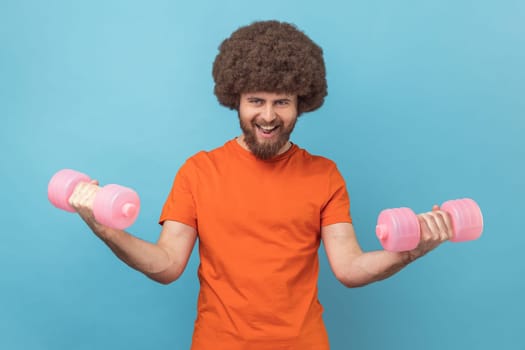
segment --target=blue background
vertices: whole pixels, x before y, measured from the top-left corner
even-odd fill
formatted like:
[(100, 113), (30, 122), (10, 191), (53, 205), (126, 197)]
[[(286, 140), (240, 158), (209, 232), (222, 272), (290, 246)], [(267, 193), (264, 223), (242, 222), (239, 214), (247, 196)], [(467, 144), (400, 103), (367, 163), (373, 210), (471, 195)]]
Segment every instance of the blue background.
[(525, 190), (525, 1), (496, 1), (325, 1), (308, 4), (305, 0), (252, 2), (236, 0), (210, 1), (40, 1), (2, 0), (0, 7), (0, 172), (1, 176), (0, 313), (0, 349), (189, 349), (198, 288), (196, 251), (183, 277), (169, 287), (156, 284), (119, 261), (75, 215), (54, 209), (47, 201), (47, 181), (57, 170), (68, 167), (90, 174), (103, 184), (118, 183), (137, 189), (142, 199), (141, 215), (129, 232), (153, 242), (161, 230), (156, 222), (176, 171), (187, 157), (203, 149), (213, 149), (240, 133), (235, 113), (219, 106), (212, 92), (211, 66), (220, 42), (238, 27), (264, 18), (294, 22), (324, 48), (330, 94), (321, 110), (302, 116), (292, 138), (302, 147), (335, 160), (348, 183), (357, 236), (364, 250), (381, 249), (373, 231), (380, 209), (406, 205), (421, 213), (450, 198), (474, 197), (484, 212), (485, 230), (480, 240), (466, 243), (447, 243), (386, 281), (357, 289), (346, 289), (333, 277), (321, 248), (320, 298), (325, 307), (325, 318), (333, 349), (525, 349), (525, 301), (523, 213)]

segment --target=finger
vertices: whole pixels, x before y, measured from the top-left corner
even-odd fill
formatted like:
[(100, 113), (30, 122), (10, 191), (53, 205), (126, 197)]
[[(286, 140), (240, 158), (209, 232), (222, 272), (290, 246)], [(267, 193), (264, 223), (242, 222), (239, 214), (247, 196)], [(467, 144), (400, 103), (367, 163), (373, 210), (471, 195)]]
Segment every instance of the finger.
[(432, 208), (432, 211), (439, 211), (440, 209), (439, 205), (435, 204), (434, 204)]
[(449, 213), (443, 211), (439, 211), (442, 220), (442, 224), (443, 224), (445, 228), (444, 231), (446, 232), (446, 236), (445, 239), (448, 240), (452, 238), (453, 238), (454, 232), (453, 226), (452, 219)]
[(77, 209), (78, 207), (79, 199), (80, 199), (82, 195), (81, 196), (82, 193), (84, 182), (81, 182), (77, 184), (74, 189), (68, 200), (69, 203), (73, 208)]
[(441, 211), (434, 211), (436, 212), (432, 212), (431, 217), (432, 216), (436, 226), (436, 232), (435, 230), (436, 238), (437, 239), (441, 240), (439, 241), (444, 241), (448, 239), (450, 234), (450, 231), (448, 226), (444, 218), (448, 215), (447, 214)]
[(420, 220), (421, 232), (421, 240), (424, 241), (434, 240), (436, 236), (437, 228), (437, 226), (435, 222), (433, 217), (428, 213), (424, 213), (419, 215)]
[(80, 202), (83, 207), (91, 209), (93, 206), (94, 199), (98, 191), (99, 187), (89, 183), (84, 186), (82, 194), (82, 197)]
[(75, 190), (76, 194), (76, 203), (80, 205), (85, 201), (85, 198), (89, 190), (89, 183), (83, 182), (78, 185)]
[(90, 182), (80, 182), (75, 188), (72, 195), (69, 200), (71, 206), (78, 210), (84, 208), (91, 208), (93, 203), (94, 197), (99, 188)]

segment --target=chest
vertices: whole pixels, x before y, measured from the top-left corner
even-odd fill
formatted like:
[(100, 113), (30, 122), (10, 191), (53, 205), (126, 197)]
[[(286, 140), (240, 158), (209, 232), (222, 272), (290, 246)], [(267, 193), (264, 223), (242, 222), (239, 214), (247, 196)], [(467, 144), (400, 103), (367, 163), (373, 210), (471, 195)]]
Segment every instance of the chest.
[(236, 241), (245, 240), (269, 241), (288, 242), (295, 246), (310, 246), (319, 241), (321, 211), (326, 200), (327, 184), (323, 177), (310, 174), (298, 170), (278, 169), (248, 169), (241, 174), (233, 169), (219, 167), (199, 174), (198, 186), (194, 189), (200, 239), (218, 239), (227, 240), (233, 237)]

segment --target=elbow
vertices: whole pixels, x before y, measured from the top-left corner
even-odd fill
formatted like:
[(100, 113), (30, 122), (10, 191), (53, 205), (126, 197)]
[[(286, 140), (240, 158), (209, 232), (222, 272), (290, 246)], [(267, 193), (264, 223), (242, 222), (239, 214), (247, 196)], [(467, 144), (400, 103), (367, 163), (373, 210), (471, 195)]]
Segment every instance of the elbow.
[(159, 283), (159, 284), (168, 285), (175, 281), (180, 277), (182, 273), (182, 269), (176, 269), (172, 268), (167, 270), (155, 273), (146, 273), (146, 276), (152, 280)]
[(177, 280), (179, 276), (172, 276), (160, 274), (146, 274), (147, 277), (156, 282), (163, 285), (168, 285)]
[(348, 288), (355, 288), (362, 287), (364, 284), (357, 281), (350, 275), (342, 273), (336, 272), (335, 275), (336, 279), (343, 285)]
[(351, 278), (337, 278), (341, 284), (348, 288), (357, 288), (362, 287), (368, 284), (368, 283), (362, 281), (358, 281)]
[(345, 287), (350, 289), (351, 288), (358, 288), (363, 286), (363, 285), (355, 283), (356, 282), (345, 280), (340, 280), (340, 283), (344, 285)]
[(166, 286), (170, 284), (176, 280), (162, 280), (158, 279), (154, 281), (158, 283)]
[(177, 280), (182, 274), (184, 270), (185, 266), (181, 261), (176, 259), (172, 259), (166, 250), (166, 255), (167, 259), (161, 263), (157, 262), (155, 265), (151, 265), (146, 269), (142, 270), (146, 276), (154, 281), (164, 285), (167, 285)]
[(339, 282), (343, 285), (348, 288), (357, 288), (365, 286), (375, 281), (375, 278), (371, 278), (371, 276), (367, 275), (362, 275), (358, 273), (352, 269), (345, 270), (335, 271), (335, 276)]

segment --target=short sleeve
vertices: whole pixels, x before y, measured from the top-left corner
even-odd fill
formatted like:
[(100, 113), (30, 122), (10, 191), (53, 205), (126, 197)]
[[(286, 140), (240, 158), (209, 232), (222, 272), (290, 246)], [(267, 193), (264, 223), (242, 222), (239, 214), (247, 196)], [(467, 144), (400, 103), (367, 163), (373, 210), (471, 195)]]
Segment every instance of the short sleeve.
[(159, 221), (161, 225), (167, 220), (180, 222), (193, 227), (197, 230), (197, 218), (194, 198), (193, 195), (193, 189), (195, 185), (191, 181), (195, 181), (196, 177), (192, 175), (194, 168), (191, 162), (187, 161), (179, 170), (174, 180), (171, 190), (163, 207)]
[(329, 181), (327, 199), (321, 213), (321, 226), (325, 226), (337, 223), (347, 222), (350, 223), (352, 222), (350, 211), (350, 202), (344, 178), (341, 175), (334, 163), (334, 166), (329, 175)]

